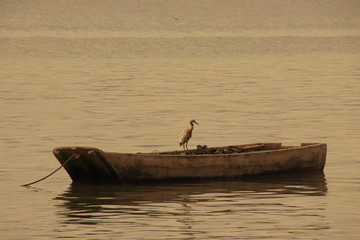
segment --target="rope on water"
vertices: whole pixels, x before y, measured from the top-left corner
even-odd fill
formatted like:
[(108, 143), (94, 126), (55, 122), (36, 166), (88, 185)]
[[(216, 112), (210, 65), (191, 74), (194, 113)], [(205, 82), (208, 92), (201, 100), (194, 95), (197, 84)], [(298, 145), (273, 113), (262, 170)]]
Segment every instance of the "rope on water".
[(44, 180), (52, 175), (63, 167), (64, 167), (64, 165), (72, 159), (73, 159), (73, 157), (78, 153), (75, 153), (73, 154), (58, 168), (48, 175), (38, 180), (27, 184), (21, 185), (22, 186), (26, 187), (32, 185), (41, 181)]

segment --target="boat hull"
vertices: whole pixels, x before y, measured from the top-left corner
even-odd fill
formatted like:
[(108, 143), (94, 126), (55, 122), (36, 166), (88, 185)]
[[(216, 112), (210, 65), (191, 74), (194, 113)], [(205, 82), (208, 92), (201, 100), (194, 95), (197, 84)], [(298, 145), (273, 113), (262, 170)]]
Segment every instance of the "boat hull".
[(156, 153), (150, 154), (141, 153), (135, 154), (104, 152), (96, 148), (70, 147), (55, 148), (53, 153), (62, 165), (72, 156), (74, 157), (66, 163), (64, 167), (74, 182), (134, 182), (154, 180), (185, 179), (237, 178), (244, 176), (277, 173), (308, 171), (323, 171), (325, 165), (327, 148), (326, 144), (302, 144), (302, 146), (290, 147), (283, 147), (279, 144), (267, 143), (269, 144), (261, 144), (263, 149), (258, 149), (251, 151), (229, 154), (186, 154), (186, 152), (181, 152), (175, 155), (164, 153)]

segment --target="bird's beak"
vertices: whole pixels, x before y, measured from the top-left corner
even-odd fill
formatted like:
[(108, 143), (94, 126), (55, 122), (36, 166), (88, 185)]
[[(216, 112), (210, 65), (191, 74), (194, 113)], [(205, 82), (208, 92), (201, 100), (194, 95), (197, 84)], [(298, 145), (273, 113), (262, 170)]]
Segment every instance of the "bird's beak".
[(195, 124), (199, 125), (195, 120), (194, 123), (197, 123)]

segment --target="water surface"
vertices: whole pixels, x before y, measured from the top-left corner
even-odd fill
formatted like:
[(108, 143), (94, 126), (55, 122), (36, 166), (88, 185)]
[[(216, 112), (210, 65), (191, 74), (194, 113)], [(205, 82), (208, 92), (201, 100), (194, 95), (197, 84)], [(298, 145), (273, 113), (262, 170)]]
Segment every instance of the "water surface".
[[(296, 0), (222, 1), (68, 1), (16, 0), (0, 2), (0, 129), (1, 166), (0, 173), (1, 195), (1, 235), (6, 239), (45, 239), (60, 238), (93, 239), (359, 239), (359, 200), (360, 70), (360, 6), (358, 1), (300, 1)], [(51, 151), (56, 146), (93, 146), (107, 151), (126, 152), (152, 152), (178, 149), (178, 136), (192, 118), (199, 122), (189, 143), (190, 148), (197, 145), (220, 146), (259, 142), (281, 142), (287, 145), (305, 142), (324, 142), (328, 144), (328, 156), (324, 174), (309, 174), (274, 176), (228, 181), (193, 182), (116, 186), (71, 185), (71, 180), (63, 170), (41, 183), (27, 189), (19, 186), (43, 177), (59, 166)]]

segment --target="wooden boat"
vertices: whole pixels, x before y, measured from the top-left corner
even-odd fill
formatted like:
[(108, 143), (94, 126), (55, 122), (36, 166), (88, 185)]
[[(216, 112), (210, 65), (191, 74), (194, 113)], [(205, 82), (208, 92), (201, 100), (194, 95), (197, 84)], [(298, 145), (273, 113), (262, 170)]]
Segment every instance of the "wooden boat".
[(55, 156), (64, 167), (74, 182), (88, 182), (105, 183), (110, 182), (117, 183), (159, 180), (200, 179), (225, 178), (238, 178), (243, 176), (278, 173), (309, 171), (323, 171), (326, 160), (327, 145), (320, 143), (304, 143), (299, 146), (284, 146), (280, 143), (259, 143), (255, 144), (250, 144), (233, 146), (208, 148), (205, 146), (199, 146), (194, 150), (166, 152), (144, 153), (123, 153), (105, 152), (97, 148), (83, 147), (67, 147), (55, 148), (53, 152)]

